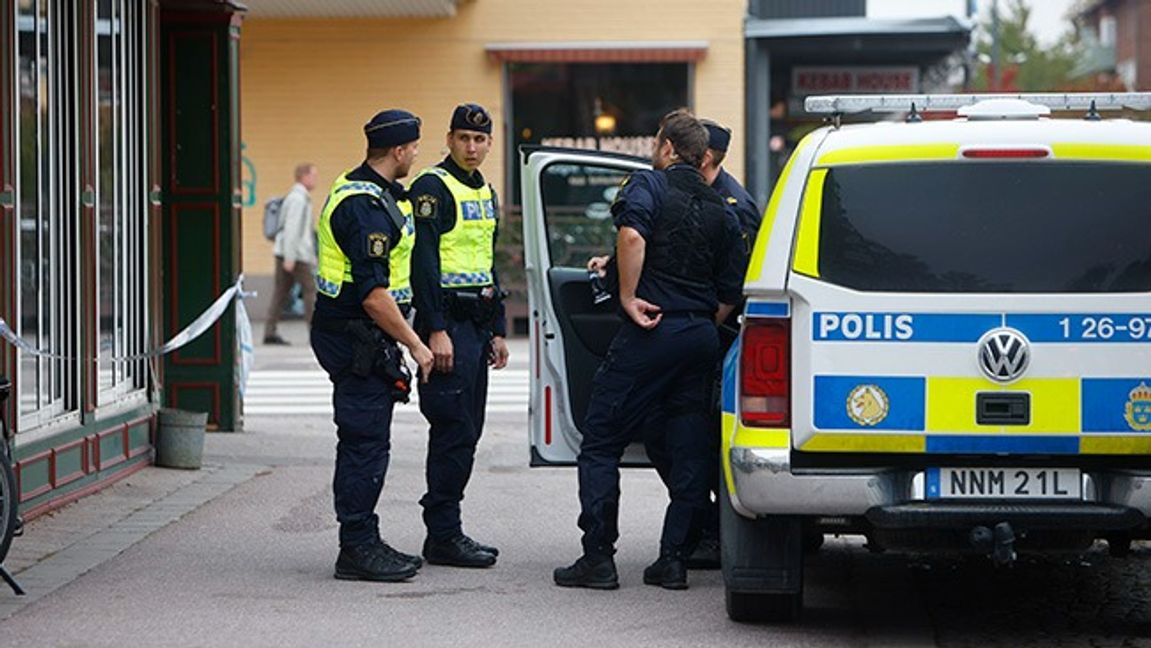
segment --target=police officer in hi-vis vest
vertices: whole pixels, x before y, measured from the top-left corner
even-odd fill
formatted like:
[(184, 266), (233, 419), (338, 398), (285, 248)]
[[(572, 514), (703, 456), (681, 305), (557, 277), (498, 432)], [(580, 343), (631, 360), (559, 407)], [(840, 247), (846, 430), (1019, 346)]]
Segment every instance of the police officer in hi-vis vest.
[(507, 364), (506, 326), (501, 291), (495, 274), (494, 259), (498, 208), (495, 194), (478, 169), (491, 148), (492, 118), (484, 108), (472, 103), (455, 107), (447, 136), (448, 156), (437, 165), (421, 172), (410, 187), (416, 234), (412, 260), (412, 284), (416, 329), (434, 354), (434, 369), (420, 385), (420, 408), (430, 426), (426, 469), (427, 491), (420, 501), (427, 532), (422, 554), (430, 563), (466, 567), (489, 567), (495, 563), (499, 550), (472, 540), (462, 531), (460, 504), (473, 467), (475, 449), (483, 428), (488, 382), (488, 366), (502, 370)]
[(407, 175), (417, 155), (420, 120), (409, 112), (389, 109), (376, 115), (364, 126), (368, 148), (365, 162), (335, 180), (321, 214), (318, 229), (318, 295), (311, 331), (311, 344), (315, 355), (335, 386), (333, 400), (338, 440), (333, 490), (339, 529), (340, 552), (335, 567), (335, 578), (350, 580), (398, 581), (412, 577), (423, 563), (419, 557), (397, 551), (380, 539), (376, 509), (389, 460), (392, 413), (396, 400), (407, 402), (411, 381), (396, 342), (405, 345), (426, 376), (434, 356), (405, 320), (411, 295), (408, 267), (412, 243), (410, 208), (398, 179)]

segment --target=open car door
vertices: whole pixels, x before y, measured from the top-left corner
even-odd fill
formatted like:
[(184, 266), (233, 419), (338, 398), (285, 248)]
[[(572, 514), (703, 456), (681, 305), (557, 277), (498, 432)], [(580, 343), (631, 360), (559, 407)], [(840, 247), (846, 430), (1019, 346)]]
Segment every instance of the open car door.
[[(579, 452), (580, 431), (591, 394), (592, 379), (620, 325), (615, 298), (596, 304), (586, 268), (589, 257), (614, 253), (616, 234), (609, 209), (624, 179), (635, 170), (650, 168), (650, 163), (642, 158), (592, 151), (525, 146), (521, 150), (521, 173), (525, 262), (529, 299), (532, 368), (529, 420), (532, 465), (573, 465)], [(632, 464), (646, 461), (641, 448), (633, 446), (623, 460)]]

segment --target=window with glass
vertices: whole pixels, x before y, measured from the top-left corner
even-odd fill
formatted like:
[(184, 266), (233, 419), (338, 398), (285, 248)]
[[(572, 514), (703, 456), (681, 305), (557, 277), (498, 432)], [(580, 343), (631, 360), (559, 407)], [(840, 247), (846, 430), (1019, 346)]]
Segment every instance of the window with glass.
[(97, 378), (100, 404), (110, 403), (125, 393), (144, 386), (145, 366), (142, 360), (124, 360), (144, 350), (143, 303), (147, 288), (144, 262), (146, 214), (144, 178), (142, 57), (143, 21), (141, 4), (130, 0), (97, 0), (95, 121), (97, 138), (96, 224), (97, 290), (96, 318), (98, 347)]
[(1144, 235), (1151, 201), (1151, 165), (1122, 163), (1032, 162), (947, 163), (844, 166), (827, 170), (820, 198), (819, 276), (822, 280), (856, 290), (939, 293), (1114, 293), (1151, 291), (1151, 241)]
[[(18, 215), (17, 306), (13, 327), (24, 342), (48, 354), (18, 353), (19, 431), (24, 431), (77, 414), (85, 406), (110, 404), (146, 386), (145, 364), (138, 360), (118, 360), (145, 350), (147, 275), (145, 85), (145, 4), (136, 0), (92, 0), (94, 38), (81, 38), (85, 9), (72, 0), (18, 0), (16, 7), (18, 95), (13, 102), (17, 144), (16, 211)], [(86, 132), (95, 135), (95, 179), (90, 188), (85, 185), (81, 166)], [(83, 238), (82, 215), (86, 206), (95, 207), (94, 239)], [(95, 260), (96, 303), (89, 304), (83, 275)], [(88, 403), (81, 387), (87, 374), (97, 387), (97, 403)], [(85, 353), (81, 340), (96, 337), (95, 362)], [(88, 57), (79, 49), (90, 43), (95, 49)]]
[[(524, 144), (537, 144), (601, 150), (646, 157), (650, 155), (660, 119), (669, 111), (689, 105), (689, 87), (690, 67), (689, 63), (509, 63), (507, 73), (510, 88), (513, 150)], [(519, 166), (511, 163), (509, 170), (511, 195), (504, 202), (519, 205)], [(514, 154), (508, 159), (519, 160)]]
[(33, 426), (79, 408), (77, 284), (77, 206), (76, 85), (75, 68), (69, 64), (75, 52), (71, 29), (75, 20), (75, 7), (47, 0), (20, 0), (17, 6), (19, 97), (16, 108), (18, 124), (17, 200), (19, 219), (19, 267), (17, 332), (29, 345), (52, 352), (54, 358), (24, 353), (19, 354), (19, 386), (21, 427)]

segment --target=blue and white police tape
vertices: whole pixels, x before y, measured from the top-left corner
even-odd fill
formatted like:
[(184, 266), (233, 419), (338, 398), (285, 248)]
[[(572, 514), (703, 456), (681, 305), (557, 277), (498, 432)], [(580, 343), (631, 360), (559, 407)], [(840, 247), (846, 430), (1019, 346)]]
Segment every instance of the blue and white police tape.
[[(146, 359), (170, 353), (192, 342), (210, 328), (223, 314), (233, 299), (256, 296), (254, 292), (244, 292), (242, 287), (244, 276), (241, 274), (235, 283), (222, 293), (211, 305), (194, 320), (164, 344), (152, 350), (125, 356), (99, 357), (100, 361), (120, 362)], [(54, 353), (50, 350), (37, 348), (19, 336), (7, 323), (4, 319), (0, 317), (0, 337), (25, 353), (45, 358), (62, 359), (75, 359), (75, 356)], [(241, 319), (247, 320), (246, 309)], [(250, 340), (250, 329), (248, 335)]]

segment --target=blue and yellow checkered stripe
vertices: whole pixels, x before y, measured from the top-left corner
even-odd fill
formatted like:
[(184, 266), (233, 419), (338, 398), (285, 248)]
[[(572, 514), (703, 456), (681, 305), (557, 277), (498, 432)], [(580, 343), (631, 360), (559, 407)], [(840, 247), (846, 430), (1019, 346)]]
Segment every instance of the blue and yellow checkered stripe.
[[(1151, 390), (1140, 392), (1140, 385), (1151, 385), (1151, 378), (1031, 378), (1004, 386), (979, 378), (953, 377), (854, 376), (816, 376), (813, 382), (814, 424), (821, 431), (807, 440), (800, 449), (815, 452), (872, 452), (970, 454), (1151, 454), (1151, 399)], [(1029, 424), (1017, 426), (983, 425), (976, 422), (976, 395), (981, 392), (1025, 392), (1031, 394), (1031, 418)], [(887, 414), (880, 422), (870, 425), (853, 420), (847, 412), (848, 395), (859, 385), (876, 385), (888, 397)]]
[[(1151, 454), (1151, 378), (1033, 378), (1003, 386), (980, 378), (879, 376), (854, 376), (816, 376), (813, 382), (815, 409), (813, 420), (819, 432), (805, 441), (800, 450), (811, 452), (942, 454), (1108, 454), (1112, 455)], [(791, 429), (748, 427), (740, 423), (736, 410), (738, 344), (725, 358), (722, 401), (722, 454), (727, 487), (734, 489), (729, 461), (731, 447), (786, 449), (791, 448)], [(980, 425), (976, 421), (976, 393), (989, 392), (1026, 392), (1031, 394), (1031, 421), (1023, 426)], [(870, 426), (856, 422), (847, 413), (847, 396), (859, 385), (876, 385), (888, 397), (888, 412), (882, 421)]]

